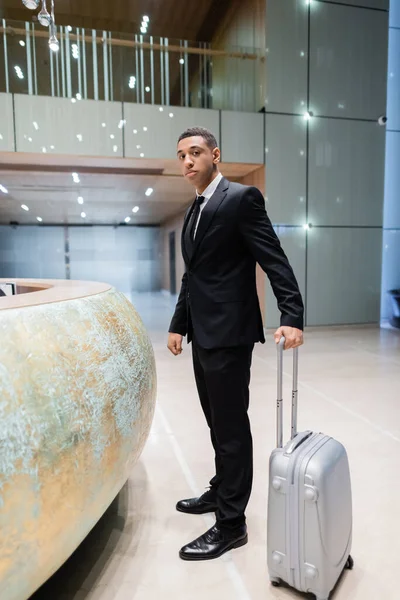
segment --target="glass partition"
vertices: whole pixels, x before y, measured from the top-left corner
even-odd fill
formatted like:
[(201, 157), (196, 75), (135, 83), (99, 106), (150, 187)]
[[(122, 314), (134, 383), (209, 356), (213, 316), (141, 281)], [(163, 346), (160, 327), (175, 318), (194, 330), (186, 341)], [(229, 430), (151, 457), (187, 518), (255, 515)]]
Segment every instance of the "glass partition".
[(176, 40), (146, 35), (115, 33), (63, 26), (57, 28), (57, 34), (60, 44), (59, 52), (50, 51), (48, 44), (48, 31), (38, 24), (3, 20), (0, 24), (0, 91), (5, 92), (64, 97), (74, 102), (83, 99), (106, 100), (136, 103), (247, 111), (254, 112), (261, 110), (264, 101), (260, 92), (265, 71), (264, 58), (260, 50), (252, 48), (241, 48), (217, 49), (207, 43)]

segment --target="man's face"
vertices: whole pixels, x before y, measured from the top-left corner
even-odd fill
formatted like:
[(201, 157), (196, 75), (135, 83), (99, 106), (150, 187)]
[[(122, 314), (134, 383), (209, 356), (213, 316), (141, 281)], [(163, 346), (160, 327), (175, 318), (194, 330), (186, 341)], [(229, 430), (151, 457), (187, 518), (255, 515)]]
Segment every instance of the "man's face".
[(203, 137), (199, 136), (192, 136), (179, 141), (177, 154), (183, 176), (196, 188), (201, 192), (205, 189), (212, 179), (215, 168), (220, 160), (220, 152), (218, 148), (210, 149)]

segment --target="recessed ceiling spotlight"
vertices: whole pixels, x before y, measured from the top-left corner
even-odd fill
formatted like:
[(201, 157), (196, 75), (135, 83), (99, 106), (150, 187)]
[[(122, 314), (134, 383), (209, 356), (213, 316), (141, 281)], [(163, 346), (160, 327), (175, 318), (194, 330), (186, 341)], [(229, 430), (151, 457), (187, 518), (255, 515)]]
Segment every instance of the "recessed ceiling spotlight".
[(153, 188), (148, 188), (145, 193), (145, 195), (149, 197), (153, 192)]
[(5, 194), (8, 194), (8, 189), (4, 186), (0, 184), (0, 191)]
[(126, 217), (125, 219), (125, 223), (129, 223), (131, 219), (130, 217)]
[(82, 196), (79, 196), (77, 200), (80, 205), (84, 204), (84, 200)]
[(36, 217), (36, 218), (38, 222), (42, 222), (44, 220), (40, 217)]
[(21, 204), (21, 208), (26, 211), (29, 211), (28, 205), (27, 207), (24, 203), (22, 206)]
[(85, 212), (81, 212), (81, 216), (83, 219), (86, 218), (86, 213)]
[(135, 206), (132, 210), (133, 213), (137, 213), (139, 211), (139, 207), (137, 206)]

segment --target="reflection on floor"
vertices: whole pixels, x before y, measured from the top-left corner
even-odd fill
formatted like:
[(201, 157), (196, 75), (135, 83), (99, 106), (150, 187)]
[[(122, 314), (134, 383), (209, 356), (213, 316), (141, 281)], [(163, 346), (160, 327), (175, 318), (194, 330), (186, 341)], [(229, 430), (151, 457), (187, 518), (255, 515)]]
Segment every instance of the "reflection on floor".
[[(192, 373), (190, 347), (185, 347), (183, 354), (175, 359), (166, 349), (166, 332), (175, 301), (169, 297), (157, 294), (136, 296), (133, 300), (151, 334), (158, 366), (158, 405), (153, 428), (147, 445), (129, 480), (104, 516), (73, 556), (30, 600), (205, 600), (255, 600), (303, 598), (290, 589), (270, 587), (266, 568), (266, 509), (268, 458), (275, 441), (275, 350), (271, 337), (266, 345), (257, 345), (253, 362), (250, 412), (253, 428), (255, 459), (255, 476), (253, 492), (248, 509), (249, 544), (217, 560), (194, 564), (181, 561), (177, 555), (181, 546), (203, 532), (213, 521), (212, 517), (185, 515), (174, 511), (177, 499), (201, 493), (212, 475), (213, 458), (207, 429), (197, 400)], [(332, 597), (336, 600), (396, 600), (400, 597), (397, 574), (400, 551), (400, 401), (400, 332), (372, 327), (315, 329), (307, 331), (305, 344), (300, 355), (299, 429), (310, 428), (324, 431), (340, 439), (348, 449), (352, 470), (354, 505), (354, 571), (346, 573)], [(290, 361), (288, 355), (285, 364), (287, 409), (290, 403)], [(290, 413), (286, 410), (286, 425)]]

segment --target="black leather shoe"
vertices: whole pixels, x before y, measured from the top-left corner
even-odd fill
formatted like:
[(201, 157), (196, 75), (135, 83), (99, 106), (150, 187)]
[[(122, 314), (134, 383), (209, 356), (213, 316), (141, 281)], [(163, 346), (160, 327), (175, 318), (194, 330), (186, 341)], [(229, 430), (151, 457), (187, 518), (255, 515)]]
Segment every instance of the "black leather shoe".
[(214, 490), (208, 490), (201, 497), (182, 500), (177, 503), (176, 508), (178, 511), (191, 514), (204, 514), (210, 512), (215, 512), (217, 509), (217, 505), (215, 497), (216, 494)]
[(226, 552), (235, 548), (238, 548), (248, 543), (247, 527), (244, 525), (233, 533), (228, 533), (222, 532), (218, 525), (214, 525), (213, 527), (201, 536), (181, 549), (179, 554), (181, 559), (191, 561), (208, 560), (220, 557)]

